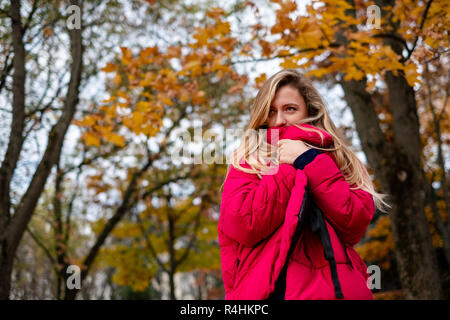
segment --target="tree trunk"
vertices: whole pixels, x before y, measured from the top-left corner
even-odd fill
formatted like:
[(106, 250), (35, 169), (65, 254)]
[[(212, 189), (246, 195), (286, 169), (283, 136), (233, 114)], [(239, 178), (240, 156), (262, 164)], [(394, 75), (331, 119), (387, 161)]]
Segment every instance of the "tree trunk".
[(12, 38), (14, 54), (13, 63), (14, 70), (13, 77), (13, 104), (12, 108), (13, 114), (9, 141), (6, 153), (0, 169), (0, 300), (8, 299), (11, 285), (11, 275), (15, 250), (13, 244), (9, 241), (7, 232), (9, 228), (11, 218), (10, 205), (10, 183), (19, 157), (23, 142), (23, 131), (25, 123), (25, 83), (26, 79), (25, 60), (25, 51), (23, 41), (24, 30), (22, 25), (20, 12), (21, 6), (20, 1), (11, 1), (10, 13), (12, 22)]
[(396, 250), (396, 256), (401, 282), (407, 299), (438, 299), (442, 297), (442, 291), (438, 273), (436, 258), (432, 245), (424, 209), (424, 194), (421, 168), (419, 159), (421, 152), (418, 128), (419, 124), (415, 109), (415, 102), (412, 89), (408, 87), (405, 80), (388, 75), (387, 80), (390, 91), (394, 130), (394, 142), (388, 142), (381, 131), (373, 103), (369, 94), (365, 90), (365, 81), (358, 81), (340, 82), (345, 94), (345, 98), (353, 113), (357, 131), (361, 140), (362, 147), (367, 157), (369, 164), (373, 169), (382, 186), (383, 190), (391, 195), (391, 202), (393, 206), (391, 216), (391, 222)]
[[(425, 195), (427, 182), (422, 180), (424, 176), (421, 161), (422, 147), (420, 141), (419, 123), (414, 90), (408, 84), (401, 71), (397, 77), (390, 70), (386, 75), (386, 80), (389, 90), (390, 103), (392, 107), (392, 114), (397, 154), (399, 158), (397, 167), (401, 176), (406, 171), (406, 179), (393, 179), (391, 192), (396, 196), (396, 205), (400, 206), (399, 211), (394, 211), (392, 223), (396, 248), (396, 255), (400, 266), (400, 276), (403, 285), (407, 284), (407, 298), (436, 299), (442, 298), (442, 290), (436, 256), (432, 244), (429, 226), (425, 213)], [(398, 47), (397, 52), (402, 50)]]

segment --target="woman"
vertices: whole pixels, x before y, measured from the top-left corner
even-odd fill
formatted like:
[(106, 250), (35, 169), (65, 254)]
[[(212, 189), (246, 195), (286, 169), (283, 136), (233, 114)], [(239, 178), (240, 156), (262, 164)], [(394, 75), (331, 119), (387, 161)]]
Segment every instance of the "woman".
[[(227, 299), (374, 299), (366, 283), (368, 277), (365, 264), (353, 248), (361, 239), (377, 207), (384, 212), (384, 195), (377, 193), (364, 166), (344, 142), (328, 114), (319, 93), (305, 76), (293, 69), (285, 69), (275, 74), (265, 82), (259, 91), (251, 110), (250, 118), (242, 143), (231, 156), (229, 169), (223, 187), (220, 218), (218, 228), (225, 295)], [(265, 138), (260, 136), (261, 129), (267, 129)]]

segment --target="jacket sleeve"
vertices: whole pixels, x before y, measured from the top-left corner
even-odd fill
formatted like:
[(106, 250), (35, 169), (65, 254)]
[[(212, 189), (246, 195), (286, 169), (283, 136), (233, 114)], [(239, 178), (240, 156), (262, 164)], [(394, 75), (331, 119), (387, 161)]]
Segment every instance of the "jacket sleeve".
[(314, 200), (323, 212), (328, 221), (332, 224), (344, 242), (352, 246), (358, 243), (364, 234), (375, 212), (375, 205), (371, 194), (361, 189), (352, 190), (350, 186), (334, 161), (327, 153), (320, 153), (313, 160), (305, 166), (303, 170), (307, 177), (310, 190)]
[[(297, 175), (295, 168), (288, 164), (281, 164), (275, 174), (267, 175), (263, 175), (261, 179), (256, 175), (243, 172), (231, 166), (229, 173), (225, 181), (223, 190), (220, 210), (221, 212), (219, 228), (225, 235), (243, 245), (252, 247), (263, 239), (271, 235), (283, 222), (288, 201), (290, 197), (290, 191), (294, 184), (296, 175)], [(304, 179), (306, 185), (306, 176)]]

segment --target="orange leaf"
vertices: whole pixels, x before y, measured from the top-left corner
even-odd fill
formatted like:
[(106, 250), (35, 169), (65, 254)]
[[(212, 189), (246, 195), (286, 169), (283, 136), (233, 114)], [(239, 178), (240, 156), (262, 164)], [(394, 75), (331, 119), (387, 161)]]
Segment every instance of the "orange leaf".
[(103, 68), (100, 70), (105, 72), (108, 73), (118, 70), (116, 69), (118, 69), (117, 65), (111, 63), (107, 63), (107, 65)]

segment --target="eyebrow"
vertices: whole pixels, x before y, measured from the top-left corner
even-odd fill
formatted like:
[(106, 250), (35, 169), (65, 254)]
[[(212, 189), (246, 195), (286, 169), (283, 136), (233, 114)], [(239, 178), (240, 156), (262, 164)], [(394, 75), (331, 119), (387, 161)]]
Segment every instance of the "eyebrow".
[[(295, 103), (287, 103), (281, 106), (284, 107), (289, 105), (293, 105), (299, 107), (299, 105)], [(274, 108), (271, 104), (270, 108)]]

